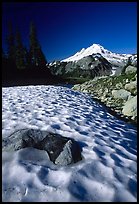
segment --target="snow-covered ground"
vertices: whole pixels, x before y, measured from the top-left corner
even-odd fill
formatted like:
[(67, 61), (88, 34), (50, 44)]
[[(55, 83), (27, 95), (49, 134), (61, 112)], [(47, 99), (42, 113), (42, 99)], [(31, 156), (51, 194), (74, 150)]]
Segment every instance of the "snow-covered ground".
[(104, 202), (123, 201), (137, 202), (137, 142), (136, 143), (137, 132), (135, 127), (117, 119), (111, 115), (98, 103), (94, 101), (87, 95), (77, 92), (65, 87), (55, 86), (24, 86), (22, 87), (16, 87), (2, 88), (2, 137), (5, 138), (17, 130), (27, 127), (30, 128), (37, 128), (60, 134), (64, 136), (73, 138), (78, 142), (82, 149), (83, 160), (75, 164), (63, 167), (58, 167), (48, 160), (45, 151), (31, 148), (22, 149), (15, 152), (2, 151), (2, 196), (3, 202), (13, 201), (18, 202), (33, 201), (31, 202), (52, 201), (56, 202), (65, 201), (97, 201)]

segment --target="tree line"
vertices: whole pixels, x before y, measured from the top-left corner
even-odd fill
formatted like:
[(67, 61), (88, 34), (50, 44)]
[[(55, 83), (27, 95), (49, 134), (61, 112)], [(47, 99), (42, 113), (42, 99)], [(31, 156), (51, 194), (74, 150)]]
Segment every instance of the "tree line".
[(29, 48), (27, 49), (23, 44), (20, 31), (17, 28), (15, 34), (13, 31), (12, 25), (10, 22), (8, 29), (8, 33), (6, 39), (7, 47), (7, 51), (6, 54), (2, 48), (2, 85), (5, 86), (33, 84), (53, 84), (57, 83), (62, 79), (60, 79), (56, 76), (53, 75), (47, 65), (47, 61), (44, 55), (37, 37), (37, 33), (36, 28), (33, 22), (32, 21), (30, 25), (29, 40)]
[(6, 39), (7, 47), (7, 53), (4, 53), (4, 51), (2, 51), (2, 58), (9, 61), (10, 62), (12, 62), (16, 64), (17, 69), (21, 69), (30, 68), (33, 66), (46, 66), (47, 61), (42, 51), (41, 47), (37, 38), (37, 35), (36, 28), (33, 22), (31, 22), (30, 27), (29, 39), (30, 45), (29, 43), (29, 47), (28, 51), (27, 48), (23, 45), (20, 31), (18, 30), (20, 29), (16, 29), (16, 31), (15, 36), (13, 30), (12, 25), (13, 24), (9, 23), (8, 30), (8, 34)]

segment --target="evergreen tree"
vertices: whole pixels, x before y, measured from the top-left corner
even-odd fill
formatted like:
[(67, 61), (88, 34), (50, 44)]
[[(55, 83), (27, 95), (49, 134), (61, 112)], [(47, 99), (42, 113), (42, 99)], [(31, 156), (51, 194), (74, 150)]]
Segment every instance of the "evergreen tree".
[(8, 31), (9, 33), (6, 40), (7, 42), (7, 49), (8, 59), (14, 61), (15, 59), (15, 40), (12, 27), (12, 23), (10, 22), (9, 21)]
[(26, 66), (29, 66), (31, 64), (31, 60), (29, 54), (29, 52), (25, 46), (24, 48), (25, 58), (25, 62)]
[(20, 33), (18, 29), (16, 32), (16, 41), (15, 54), (16, 58), (15, 56), (16, 62), (16, 64), (17, 68), (21, 69), (25, 68), (26, 59), (25, 58), (25, 48), (23, 46)]
[(31, 22), (30, 29), (30, 46), (29, 55), (31, 62), (32, 65), (39, 66), (45, 65), (47, 62), (44, 55), (42, 51), (39, 43), (37, 37), (36, 29), (34, 24), (32, 23)]
[(46, 60), (41, 48), (40, 46), (37, 53), (38, 63), (40, 66), (45, 66), (47, 62), (47, 60)]

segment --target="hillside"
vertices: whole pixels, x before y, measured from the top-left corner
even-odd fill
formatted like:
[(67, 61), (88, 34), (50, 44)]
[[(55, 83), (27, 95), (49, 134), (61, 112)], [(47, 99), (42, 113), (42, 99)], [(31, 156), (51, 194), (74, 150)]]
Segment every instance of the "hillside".
[(93, 45), (85, 49), (85, 48), (82, 49), (74, 55), (66, 59), (64, 59), (60, 61), (55, 61), (52, 63), (48, 64), (49, 69), (50, 69), (53, 74), (65, 77), (76, 77), (92, 79), (97, 76), (99, 76), (120, 75), (127, 65), (137, 66), (137, 55), (135, 54), (121, 54), (113, 53), (104, 48), (100, 45), (96, 44), (93, 44)]
[(77, 90), (82, 92), (91, 94), (92, 97), (100, 101), (112, 110), (117, 115), (123, 118), (127, 121), (131, 121), (132, 122), (137, 123), (137, 72), (137, 68), (132, 66), (128, 66), (122, 74), (118, 76), (99, 77), (81, 84), (74, 85), (73, 90)]

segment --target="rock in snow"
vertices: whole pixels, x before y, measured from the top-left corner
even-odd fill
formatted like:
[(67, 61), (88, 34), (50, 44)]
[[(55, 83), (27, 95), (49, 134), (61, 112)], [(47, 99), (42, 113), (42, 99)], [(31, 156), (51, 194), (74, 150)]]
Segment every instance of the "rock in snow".
[(82, 159), (81, 155), (81, 151), (80, 147), (77, 142), (73, 139), (64, 137), (60, 135), (52, 133), (46, 132), (48, 131), (43, 131), (36, 129), (24, 129), (14, 132), (9, 138), (10, 142), (5, 139), (3, 139), (3, 143), (7, 143), (11, 145), (7, 145), (5, 150), (15, 151), (23, 148), (30, 147), (36, 148), (41, 150), (45, 150), (48, 154), (50, 159), (54, 164), (61, 165), (66, 165), (80, 161)]

